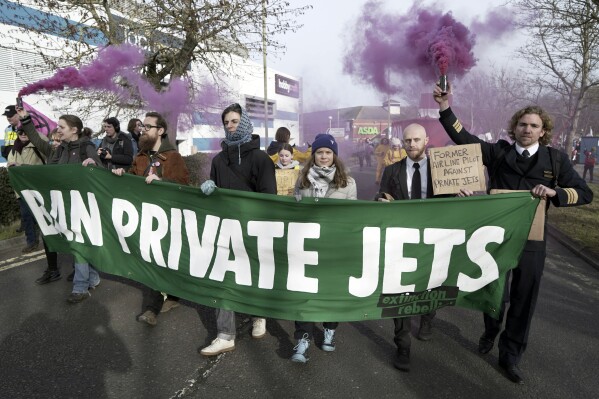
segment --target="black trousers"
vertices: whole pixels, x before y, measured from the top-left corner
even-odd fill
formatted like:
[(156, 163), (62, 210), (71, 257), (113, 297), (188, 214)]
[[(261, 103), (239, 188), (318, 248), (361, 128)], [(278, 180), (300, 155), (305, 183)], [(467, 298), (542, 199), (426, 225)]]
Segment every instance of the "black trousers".
[[(505, 327), (500, 336), (498, 345), (499, 351), (499, 361), (508, 364), (518, 364), (527, 346), (531, 323), (537, 301), (546, 255), (546, 251), (528, 251), (524, 250), (517, 268), (512, 270), (512, 279), (509, 288), (509, 306), (505, 320)], [(484, 336), (489, 339), (494, 339), (500, 331), (505, 312), (506, 306), (504, 302), (500, 311), (500, 319), (496, 320), (484, 313), (485, 331)]]
[[(297, 340), (301, 339), (307, 332), (309, 339), (313, 341), (313, 335), (315, 322), (295, 321), (295, 327), (294, 338)], [(337, 322), (323, 322), (323, 327), (329, 329), (336, 329), (339, 323)]]
[(51, 252), (48, 248), (46, 244), (45, 240), (42, 235), (42, 239), (44, 246), (44, 248), (48, 266), (48, 270), (54, 271), (58, 271), (57, 253), (55, 252)]
[[(403, 349), (410, 348), (411, 344), (411, 321), (413, 317), (405, 317), (401, 318), (395, 318), (393, 319), (395, 327), (394, 332), (394, 341), (397, 347)], [(421, 316), (421, 324), (423, 321), (427, 321), (431, 322), (436, 315), (436, 311), (432, 312)]]
[[(150, 310), (156, 315), (160, 313), (162, 306), (164, 302), (164, 296), (160, 291), (154, 290), (148, 287), (144, 286), (143, 291), (142, 308), (142, 312)], [(167, 299), (178, 301), (179, 299), (178, 297), (167, 295)]]

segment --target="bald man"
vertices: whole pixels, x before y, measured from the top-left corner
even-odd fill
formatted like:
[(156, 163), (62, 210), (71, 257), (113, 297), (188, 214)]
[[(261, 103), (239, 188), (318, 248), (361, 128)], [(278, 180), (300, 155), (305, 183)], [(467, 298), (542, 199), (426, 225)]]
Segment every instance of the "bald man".
[[(423, 126), (416, 124), (411, 124), (404, 129), (403, 136), (403, 145), (408, 157), (385, 168), (382, 175), (379, 192), (374, 199), (388, 203), (390, 197), (396, 200), (426, 199), (433, 196), (429, 163), (425, 151), (429, 139)], [(408, 372), (410, 368), (411, 326), (411, 317), (394, 318), (395, 330), (394, 340), (398, 348), (393, 366), (402, 371)], [(431, 322), (435, 315), (434, 311), (421, 317), (418, 339), (426, 342), (432, 338), (432, 329)]]

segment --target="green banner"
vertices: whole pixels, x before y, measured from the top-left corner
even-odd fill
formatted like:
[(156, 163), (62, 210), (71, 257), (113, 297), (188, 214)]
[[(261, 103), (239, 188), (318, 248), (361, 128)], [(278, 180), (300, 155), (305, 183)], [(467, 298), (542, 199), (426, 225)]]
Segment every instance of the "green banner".
[(272, 318), (313, 321), (352, 321), (421, 314), (448, 305), (477, 309), (496, 316), (500, 306), (506, 272), (515, 266), (526, 241), (538, 202), (527, 193), (392, 202), (358, 201), (306, 198), (298, 202), (296, 198), (218, 189), (208, 197), (197, 188), (156, 181), (149, 185), (140, 177), (129, 175), (120, 177), (102, 169), (72, 165), (24, 166), (9, 169), (11, 183), (29, 204), (51, 249), (85, 259), (103, 272), (125, 277), (197, 303)]

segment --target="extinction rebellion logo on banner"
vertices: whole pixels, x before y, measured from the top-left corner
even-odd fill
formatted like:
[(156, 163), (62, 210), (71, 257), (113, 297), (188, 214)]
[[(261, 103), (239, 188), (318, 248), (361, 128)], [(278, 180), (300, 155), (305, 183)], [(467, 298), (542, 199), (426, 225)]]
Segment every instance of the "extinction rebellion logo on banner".
[(447, 306), (454, 306), (458, 296), (459, 288), (450, 286), (442, 286), (430, 290), (419, 292), (396, 294), (381, 294), (377, 307), (382, 308), (381, 318), (396, 317), (402, 317), (427, 314), (440, 308)]

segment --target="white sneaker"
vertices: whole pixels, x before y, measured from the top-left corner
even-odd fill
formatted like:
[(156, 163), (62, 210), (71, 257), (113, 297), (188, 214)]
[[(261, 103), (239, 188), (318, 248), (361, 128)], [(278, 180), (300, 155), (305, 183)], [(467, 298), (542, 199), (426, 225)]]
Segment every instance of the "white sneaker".
[(225, 352), (231, 351), (235, 349), (235, 341), (233, 340), (228, 341), (220, 338), (217, 338), (212, 341), (210, 345), (200, 351), (201, 354), (205, 356), (215, 356)]
[(264, 318), (254, 318), (253, 320), (252, 337), (256, 339), (259, 339), (264, 337), (266, 333), (266, 319)]

